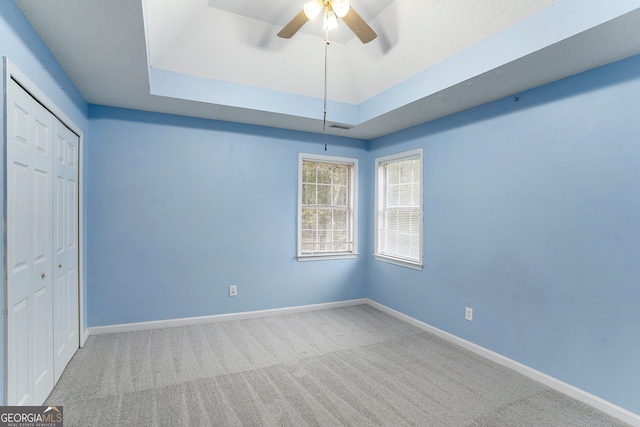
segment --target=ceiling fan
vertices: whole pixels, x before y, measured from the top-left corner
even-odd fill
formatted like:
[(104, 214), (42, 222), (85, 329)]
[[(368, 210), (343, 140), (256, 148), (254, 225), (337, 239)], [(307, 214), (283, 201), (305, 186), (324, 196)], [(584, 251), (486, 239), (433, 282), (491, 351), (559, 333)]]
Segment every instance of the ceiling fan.
[(368, 43), (378, 36), (373, 30), (351, 6), (348, 0), (312, 0), (304, 4), (303, 8), (277, 35), (282, 38), (290, 38), (309, 20), (313, 20), (324, 10), (324, 24), (323, 29), (328, 30), (337, 27), (337, 17), (341, 18), (347, 25), (363, 43)]

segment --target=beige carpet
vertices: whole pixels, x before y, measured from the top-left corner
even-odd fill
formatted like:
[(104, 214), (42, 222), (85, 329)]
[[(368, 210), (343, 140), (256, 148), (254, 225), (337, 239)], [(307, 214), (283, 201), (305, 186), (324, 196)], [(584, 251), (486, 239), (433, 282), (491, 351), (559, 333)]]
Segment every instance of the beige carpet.
[(90, 336), (85, 347), (77, 352), (45, 404), (64, 406), (65, 426), (466, 426), (625, 426), (620, 421), (514, 372), (366, 305), (270, 317), (146, 331)]

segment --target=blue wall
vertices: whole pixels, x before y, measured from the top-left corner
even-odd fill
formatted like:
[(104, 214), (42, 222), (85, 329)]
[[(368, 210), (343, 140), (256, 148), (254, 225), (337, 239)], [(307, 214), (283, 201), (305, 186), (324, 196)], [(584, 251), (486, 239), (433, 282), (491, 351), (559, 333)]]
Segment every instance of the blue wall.
[[(0, 1), (0, 55), (7, 56), (85, 132), (84, 216), (86, 307), (89, 325), (93, 326), (275, 308), (367, 297), (511, 358), (640, 414), (640, 265), (640, 57), (636, 57), (533, 90), (465, 112), (368, 142), (330, 137), (328, 154), (360, 158), (360, 258), (350, 260), (297, 262), (295, 256), (297, 153), (323, 153), (323, 136), (265, 128), (87, 105), (13, 1)], [(372, 260), (374, 157), (419, 147), (425, 148), (425, 269), (417, 271)], [(474, 308), (474, 322), (464, 321), (464, 306)], [(229, 284), (238, 284), (238, 297), (227, 297)], [(4, 315), (0, 325), (4, 347)]]
[[(504, 355), (640, 414), (640, 166), (640, 57), (635, 57), (520, 94), (518, 102), (511, 97), (370, 142), (370, 158), (419, 147), (424, 148), (424, 231), (424, 271), (416, 271), (371, 260), (368, 272), (367, 297), (446, 331)], [(464, 321), (465, 306), (474, 308), (474, 322)]]
[[(16, 66), (59, 108), (84, 132), (86, 138), (88, 134), (88, 106), (69, 78), (13, 1), (1, 0), (0, 5), (0, 57), (6, 57)], [(5, 346), (6, 341), (5, 314), (0, 319), (0, 366), (4, 366)], [(0, 370), (0, 403), (4, 401), (5, 368)], [(4, 101), (0, 101), (0, 135), (4, 135)], [(0, 176), (4, 176), (4, 149), (0, 153)], [(5, 291), (3, 282), (3, 288), (0, 294), (0, 308), (5, 306)], [(0, 263), (0, 277), (5, 277), (4, 263)], [(0, 258), (4, 259), (4, 245), (0, 245)], [(4, 198), (0, 198), (0, 210), (4, 211)], [(0, 182), (0, 189), (4, 195), (4, 178)], [(0, 239), (4, 241), (3, 230), (0, 226)], [(83, 231), (87, 237), (85, 224), (83, 224)], [(85, 153), (88, 146), (85, 139)]]
[[(90, 285), (88, 300), (89, 325), (94, 326), (239, 312), (365, 298), (366, 255), (346, 260), (300, 262), (296, 260), (297, 172), (299, 152), (324, 153), (324, 136), (261, 127), (103, 107), (91, 106), (89, 115), (92, 138), (89, 207), (91, 241), (88, 250), (88, 281)], [(327, 154), (366, 159), (366, 141), (330, 137)], [(238, 285), (238, 297), (228, 297), (228, 286)], [(360, 167), (359, 178), (364, 183), (368, 178), (367, 167)], [(359, 234), (366, 240), (367, 230), (361, 225)], [(368, 198), (364, 193), (360, 201), (365, 204)]]

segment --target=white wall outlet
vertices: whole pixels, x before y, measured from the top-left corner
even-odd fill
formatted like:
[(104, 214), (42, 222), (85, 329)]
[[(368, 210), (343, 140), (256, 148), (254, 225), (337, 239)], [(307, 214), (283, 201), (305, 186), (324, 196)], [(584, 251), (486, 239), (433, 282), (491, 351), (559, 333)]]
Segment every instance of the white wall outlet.
[(229, 288), (229, 296), (237, 296), (237, 285), (230, 285)]
[(473, 321), (473, 309), (468, 307), (466, 307), (465, 310), (465, 319), (469, 321)]

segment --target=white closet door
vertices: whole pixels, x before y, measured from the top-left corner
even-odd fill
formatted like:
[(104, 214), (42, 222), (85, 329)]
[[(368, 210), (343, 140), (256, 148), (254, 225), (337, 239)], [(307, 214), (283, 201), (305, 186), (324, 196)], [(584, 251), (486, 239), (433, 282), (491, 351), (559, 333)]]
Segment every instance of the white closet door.
[(52, 223), (53, 116), (17, 84), (10, 80), (7, 96), (7, 267), (8, 288), (7, 292), (8, 318), (7, 349), (8, 383), (7, 404), (12, 405), (40, 405), (48, 395), (54, 386), (53, 360), (52, 295), (53, 264)]
[(54, 260), (53, 310), (54, 316), (54, 370), (56, 382), (79, 346), (78, 319), (79, 307), (78, 292), (78, 158), (79, 138), (58, 120), (54, 118), (54, 174), (55, 180), (53, 190), (54, 219), (53, 228)]

